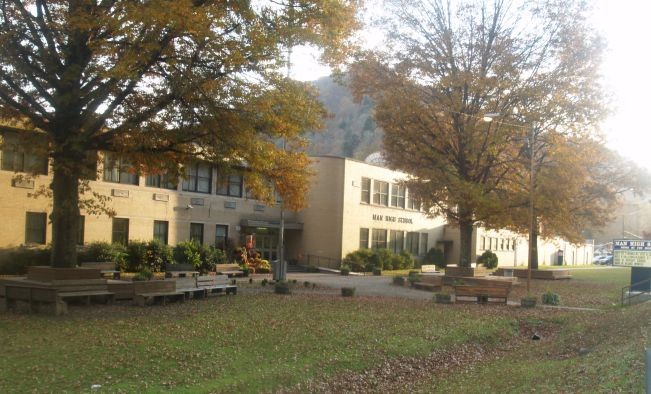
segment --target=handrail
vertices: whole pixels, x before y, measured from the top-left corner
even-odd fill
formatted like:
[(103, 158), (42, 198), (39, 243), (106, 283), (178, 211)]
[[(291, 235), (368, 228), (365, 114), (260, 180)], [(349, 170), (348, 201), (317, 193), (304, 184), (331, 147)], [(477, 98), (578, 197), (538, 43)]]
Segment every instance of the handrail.
[[(628, 301), (628, 305), (631, 305), (631, 299), (638, 297), (639, 297), (643, 294), (647, 294), (651, 292), (647, 291), (640, 292), (637, 294), (631, 296), (631, 294), (630, 290), (632, 287), (636, 287), (645, 283), (649, 282), (651, 289), (651, 278), (649, 278), (626, 286), (622, 288), (621, 295), (621, 305), (623, 306), (625, 305), (625, 301)], [(628, 288), (628, 297), (625, 297), (625, 293)]]

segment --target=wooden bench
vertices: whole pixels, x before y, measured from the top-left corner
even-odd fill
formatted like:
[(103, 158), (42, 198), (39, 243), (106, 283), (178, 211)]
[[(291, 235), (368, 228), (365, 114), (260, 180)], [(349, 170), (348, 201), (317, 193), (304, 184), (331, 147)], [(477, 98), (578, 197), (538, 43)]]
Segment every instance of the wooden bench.
[(153, 280), (151, 281), (134, 282), (134, 300), (137, 305), (142, 306), (159, 302), (159, 301), (164, 305), (171, 300), (185, 301), (186, 293), (176, 290), (176, 280)]
[(237, 285), (229, 283), (229, 279), (227, 275), (208, 275), (204, 276), (197, 277), (197, 287), (205, 289), (209, 293), (220, 293), (224, 292), (227, 294), (237, 294)]
[(166, 277), (174, 278), (181, 277), (179, 278), (188, 277), (195, 277), (199, 275), (199, 271), (196, 271), (196, 269), (193, 265), (187, 264), (171, 264), (166, 266)]
[(233, 276), (243, 276), (244, 273), (240, 268), (238, 264), (216, 264), (215, 266), (215, 270), (217, 274), (226, 275), (230, 277)]
[(81, 299), (85, 304), (90, 304), (92, 298), (100, 297), (107, 303), (112, 303), (114, 299), (114, 293), (107, 291), (106, 280), (100, 279), (76, 279), (72, 280), (57, 280), (50, 282), (40, 282), (28, 280), (11, 280), (3, 282), (5, 295), (3, 309), (15, 309), (17, 301), (23, 301), (28, 303), (29, 311), (32, 312), (39, 311), (45, 306), (51, 307), (54, 314), (59, 315), (67, 313), (67, 300), (74, 299)]
[(80, 264), (82, 268), (90, 268), (99, 269), (101, 273), (102, 277), (107, 276), (112, 279), (120, 279), (120, 271), (116, 269), (116, 263), (112, 262), (84, 262)]
[(421, 275), (419, 281), (413, 283), (414, 288), (422, 290), (439, 291), (441, 290), (443, 282), (443, 278), (441, 276), (427, 275)]
[(477, 303), (488, 303), (492, 299), (497, 299), (506, 304), (508, 296), (510, 292), (510, 287), (501, 287), (503, 286), (495, 287), (471, 285), (460, 285), (454, 286), (455, 294), (455, 302), (462, 302), (461, 297), (467, 298), (470, 297), (475, 299)]
[(194, 298), (203, 297), (207, 296), (207, 289), (203, 288), (199, 288), (197, 285), (197, 277), (181, 277), (175, 279), (176, 285), (176, 291), (185, 293), (188, 300), (191, 296)]

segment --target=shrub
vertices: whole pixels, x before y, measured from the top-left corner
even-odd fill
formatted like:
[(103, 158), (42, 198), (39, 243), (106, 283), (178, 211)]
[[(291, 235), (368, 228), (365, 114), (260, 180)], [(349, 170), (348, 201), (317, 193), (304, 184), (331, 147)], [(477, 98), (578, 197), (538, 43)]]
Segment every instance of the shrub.
[(349, 267), (346, 265), (342, 265), (340, 269), (340, 274), (344, 276), (345, 276), (349, 275), (350, 271), (350, 267)]
[(405, 282), (405, 278), (401, 276), (394, 276), (393, 279), (393, 284), (395, 285), (404, 286)]
[(376, 276), (381, 276), (382, 274), (382, 270), (378, 268), (374, 268), (373, 271), (373, 275)]
[(126, 270), (127, 252), (126, 248), (124, 245), (117, 243), (112, 244), (105, 242), (92, 242), (81, 250), (78, 257), (80, 262), (115, 262), (122, 271)]
[(486, 250), (477, 260), (478, 263), (484, 265), (486, 268), (491, 269), (496, 268), (498, 264), (498, 258), (496, 254), (489, 250)]
[(411, 283), (409, 284), (413, 285), (413, 283), (420, 281), (420, 277), (421, 277), (420, 273), (417, 271), (410, 271), (407, 280)]
[(125, 270), (129, 272), (138, 272), (144, 267), (144, 263), (146, 259), (147, 251), (147, 244), (142, 241), (130, 241), (126, 248), (127, 257), (126, 255), (126, 265)]
[(347, 254), (344, 260), (344, 264), (350, 267), (351, 271), (356, 272), (373, 272), (374, 269), (386, 270), (403, 269), (408, 269), (414, 267), (414, 261), (411, 255), (406, 251), (396, 254), (387, 249), (378, 249), (374, 250), (366, 249), (361, 249)]
[(248, 266), (249, 270), (255, 273), (267, 273), (271, 272), (271, 266), (268, 260), (264, 260), (258, 257), (254, 257), (256, 258), (249, 259), (248, 262)]
[(148, 268), (144, 267), (131, 279), (134, 281), (148, 281), (152, 279), (153, 278), (153, 274)]
[(305, 281), (304, 283), (304, 287), (307, 288), (310, 286), (310, 282), (309, 281)]
[(559, 305), (560, 303), (560, 296), (559, 294), (548, 291), (542, 295), (542, 303), (548, 305)]
[(198, 268), (202, 265), (201, 254), (201, 248), (199, 244), (193, 240), (189, 241), (181, 242), (176, 245), (173, 250), (173, 257), (175, 262), (179, 264), (188, 264)]
[(439, 269), (445, 268), (447, 264), (445, 260), (443, 251), (439, 249), (435, 248), (431, 248), (424, 257), (423, 262), (425, 264), (433, 264)]
[(50, 247), (32, 247), (23, 246), (10, 250), (4, 250), (0, 258), (0, 275), (23, 275), (27, 273), (28, 267), (40, 265), (50, 265), (50, 259), (51, 251)]
[(152, 240), (146, 244), (146, 252), (145, 259), (143, 263), (144, 266), (153, 272), (160, 272), (169, 264), (173, 263), (172, 249), (168, 246), (157, 240)]
[(277, 294), (290, 294), (290, 288), (288, 283), (286, 282), (279, 282), (275, 284), (274, 288), (274, 292)]
[(201, 262), (197, 267), (200, 272), (205, 273), (215, 271), (216, 267), (216, 264), (221, 264), (227, 261), (226, 253), (220, 249), (214, 246), (198, 245)]
[(356, 289), (354, 288), (343, 287), (341, 290), (341, 293), (343, 297), (353, 297)]
[(354, 252), (347, 254), (344, 260), (344, 264), (348, 266), (355, 272), (363, 272), (370, 271), (370, 260), (373, 253), (370, 249), (361, 249)]
[(261, 281), (261, 286), (266, 286), (268, 284), (268, 280), (266, 278)]

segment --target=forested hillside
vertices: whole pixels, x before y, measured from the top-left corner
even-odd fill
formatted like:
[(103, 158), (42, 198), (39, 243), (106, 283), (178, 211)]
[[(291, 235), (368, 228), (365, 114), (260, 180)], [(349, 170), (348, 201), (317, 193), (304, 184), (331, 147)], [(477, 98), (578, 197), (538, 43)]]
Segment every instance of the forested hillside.
[(320, 99), (330, 113), (330, 117), (326, 121), (324, 130), (307, 134), (311, 142), (309, 153), (315, 155), (334, 155), (350, 157), (362, 160), (370, 153), (380, 150), (381, 146), (382, 131), (377, 128), (372, 116), (373, 104), (368, 98), (364, 98), (360, 104), (356, 104), (348, 88), (342, 86), (329, 77), (324, 77), (314, 82), (320, 93)]

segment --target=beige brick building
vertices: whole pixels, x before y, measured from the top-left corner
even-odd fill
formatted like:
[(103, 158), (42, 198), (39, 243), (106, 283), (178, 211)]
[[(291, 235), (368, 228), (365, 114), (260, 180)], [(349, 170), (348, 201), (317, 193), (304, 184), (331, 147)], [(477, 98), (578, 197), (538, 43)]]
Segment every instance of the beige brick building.
[[(269, 206), (247, 196), (245, 177), (238, 175), (222, 176), (210, 165), (198, 163), (188, 166), (184, 179), (171, 181), (160, 175), (151, 176), (131, 174), (119, 159), (100, 155), (98, 179), (89, 182), (93, 191), (111, 197), (109, 205), (116, 213), (115, 217), (87, 215), (83, 212), (83, 225), (80, 229), (80, 244), (95, 241), (123, 242), (156, 238), (172, 245), (192, 238), (207, 244), (223, 247), (228, 240), (235, 245), (243, 245), (245, 235), (254, 235), (256, 249), (267, 259), (277, 259), (279, 219), (279, 205)], [(397, 184), (406, 174), (352, 159), (328, 156), (313, 157), (314, 176), (307, 201), (309, 206), (299, 212), (286, 212), (285, 239), (287, 260), (333, 267), (348, 253), (361, 247), (390, 249), (396, 251), (406, 250), (416, 257), (421, 257), (433, 246), (444, 250), (449, 263), (455, 262), (458, 255), (458, 238), (443, 218), (429, 218), (405, 188)], [(24, 244), (45, 244), (51, 242), (51, 228), (47, 219), (51, 209), (51, 201), (45, 196), (35, 198), (29, 197), (42, 187), (47, 187), (51, 179), (47, 173), (47, 164), (25, 154), (5, 148), (0, 154), (0, 219), (0, 248), (9, 248)], [(502, 232), (489, 232), (479, 229), (474, 244), (475, 256), (487, 248), (496, 251), (503, 266), (526, 263), (526, 240), (514, 234)], [(553, 263), (553, 253), (564, 248), (567, 263), (581, 263), (592, 261), (592, 253), (566, 243), (548, 246), (541, 242), (542, 263)], [(42, 175), (30, 179), (20, 179), (21, 171), (37, 162)]]

